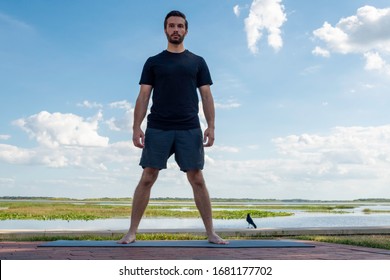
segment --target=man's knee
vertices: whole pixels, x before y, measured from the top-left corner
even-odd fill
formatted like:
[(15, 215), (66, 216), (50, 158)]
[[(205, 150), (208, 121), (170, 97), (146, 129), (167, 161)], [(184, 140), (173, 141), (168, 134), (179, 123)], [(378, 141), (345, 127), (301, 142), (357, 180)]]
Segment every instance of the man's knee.
[(159, 170), (158, 169), (150, 168), (145, 168), (142, 174), (141, 181), (142, 185), (150, 187), (152, 187), (152, 186), (156, 180), (158, 176), (159, 172)]
[(202, 187), (206, 184), (205, 183), (202, 171), (200, 170), (191, 170), (187, 171), (187, 177), (189, 181), (192, 186)]

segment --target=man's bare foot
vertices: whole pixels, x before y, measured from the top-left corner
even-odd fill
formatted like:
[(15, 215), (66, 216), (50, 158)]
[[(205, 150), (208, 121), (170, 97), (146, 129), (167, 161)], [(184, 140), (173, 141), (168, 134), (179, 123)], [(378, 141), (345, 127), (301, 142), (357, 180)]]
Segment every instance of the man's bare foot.
[(135, 242), (136, 238), (136, 235), (135, 234), (127, 233), (123, 238), (116, 242), (119, 244), (129, 244)]
[(217, 233), (213, 233), (208, 237), (208, 241), (211, 243), (221, 245), (226, 245), (230, 243), (228, 241), (223, 239), (216, 234)]

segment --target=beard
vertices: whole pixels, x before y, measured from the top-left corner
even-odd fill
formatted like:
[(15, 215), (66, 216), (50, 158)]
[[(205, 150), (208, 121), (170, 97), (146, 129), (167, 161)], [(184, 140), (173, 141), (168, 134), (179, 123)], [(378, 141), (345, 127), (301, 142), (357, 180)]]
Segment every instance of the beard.
[(170, 35), (166, 33), (167, 38), (169, 42), (169, 43), (177, 45), (181, 44), (184, 40), (184, 37), (186, 36), (182, 36), (176, 33), (171, 35)]

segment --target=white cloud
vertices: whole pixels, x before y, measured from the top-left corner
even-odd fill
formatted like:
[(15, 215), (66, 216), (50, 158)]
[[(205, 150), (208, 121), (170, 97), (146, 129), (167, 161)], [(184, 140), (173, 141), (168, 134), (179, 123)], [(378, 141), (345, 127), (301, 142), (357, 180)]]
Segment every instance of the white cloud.
[(128, 110), (132, 110), (133, 108), (132, 104), (125, 100), (121, 100), (123, 101), (118, 101), (110, 103), (109, 106), (112, 108), (116, 108)]
[(330, 53), (329, 51), (318, 46), (316, 46), (314, 50), (312, 52), (314, 55), (326, 57), (330, 57)]
[(35, 153), (33, 150), (25, 149), (20, 148), (15, 146), (3, 144), (0, 144), (0, 160), (8, 163), (15, 164), (27, 164), (32, 160), (30, 159), (34, 157)]
[(216, 102), (215, 103), (215, 108), (218, 109), (231, 109), (241, 107), (241, 104), (234, 100), (228, 100), (228, 101), (224, 103)]
[(54, 168), (77, 167), (91, 170), (104, 171), (110, 170), (108, 166), (114, 166), (118, 164), (122, 166), (131, 166), (139, 160), (140, 150), (135, 148), (130, 141), (126, 142), (118, 142), (105, 146), (98, 147), (84, 146), (60, 146), (55, 148), (46, 146), (35, 147), (27, 149), (11, 145), (0, 144), (0, 161), (10, 164), (22, 165), (45, 166)]
[(213, 145), (212, 147), (207, 150), (212, 153), (218, 152), (226, 153), (239, 153), (240, 149), (237, 147), (227, 146)]
[(390, 75), (390, 64), (389, 64), (380, 56), (378, 52), (368, 52), (364, 54), (366, 61), (365, 69), (368, 70), (376, 70), (380, 72), (386, 73)]
[[(245, 160), (241, 158), (241, 152), (248, 148), (255, 155), (259, 149), (259, 144), (244, 148), (238, 146), (216, 145), (206, 150), (206, 167), (204, 171), (212, 197), (298, 198), (322, 199), (352, 199), (362, 197), (383, 197), (390, 195), (387, 189), (390, 182), (390, 175), (388, 171), (390, 167), (390, 125), (373, 127), (336, 127), (326, 135), (311, 134), (291, 135), (272, 139), (276, 153), (272, 153), (272, 148), (266, 159), (262, 157), (254, 160)], [(98, 135), (98, 123), (102, 121), (102, 113), (87, 119), (71, 114), (41, 112), (26, 118), (20, 119), (14, 122), (40, 144), (32, 148), (24, 148), (0, 143), (0, 160), (1, 164), (30, 166), (56, 168), (55, 175), (41, 175), (48, 186), (50, 180), (76, 180), (75, 184), (86, 192), (92, 186), (104, 189), (104, 181), (123, 189), (107, 195), (113, 196), (126, 195), (129, 183), (134, 188), (142, 169), (138, 166), (141, 150), (134, 147), (130, 141), (117, 142), (109, 144), (107, 138)], [(154, 191), (153, 196), (166, 196), (167, 190), (175, 189), (176, 196), (190, 196), (190, 188), (181, 188), (186, 181), (171, 158), (168, 170), (161, 173), (158, 185), (162, 186)], [(65, 174), (69, 168), (73, 168), (74, 172), (87, 173), (93, 180), (86, 181), (78, 178), (68, 179)], [(133, 106), (125, 101), (110, 103), (110, 108), (132, 112)], [(18, 186), (18, 181), (3, 180), (4, 185)], [(91, 136), (88, 142), (83, 142), (83, 137)], [(69, 183), (63, 183), (65, 193)]]
[[(72, 114), (51, 113), (44, 111), (29, 117), (16, 120), (12, 123), (19, 127), (40, 145), (33, 148), (23, 148), (11, 145), (0, 144), (0, 160), (9, 164), (14, 164), (44, 166), (59, 168), (73, 166), (87, 168), (93, 170), (108, 170), (103, 162), (117, 162), (122, 158), (123, 152), (115, 154), (117, 150), (116, 145), (109, 145), (109, 138), (98, 135), (98, 125), (102, 118), (102, 114), (100, 112), (91, 118), (85, 119), (79, 116)], [(117, 159), (110, 156), (117, 155)]]
[(125, 100), (121, 101), (110, 103), (110, 108), (125, 110), (125, 115), (118, 119), (118, 118), (113, 117), (109, 119), (106, 123), (112, 131), (124, 131), (128, 132), (132, 131), (133, 116), (134, 112), (134, 108), (132, 104)]
[(235, 14), (238, 18), (240, 15), (240, 9), (239, 5), (235, 5), (233, 8), (234, 15)]
[(43, 111), (39, 113), (26, 118), (19, 119), (13, 122), (14, 125), (18, 126), (26, 132), (41, 145), (53, 148), (60, 146), (82, 146), (86, 147), (91, 146), (107, 146), (109, 141), (108, 137), (103, 137), (98, 134), (98, 124), (102, 117), (100, 112), (95, 116), (89, 120), (85, 120), (81, 117), (73, 114), (51, 113)]
[(96, 102), (91, 102), (87, 100), (85, 100), (81, 103), (78, 103), (77, 105), (78, 107), (93, 108), (102, 108), (103, 106), (103, 105)]
[[(390, 167), (390, 149), (387, 147), (390, 139), (390, 125), (375, 127), (337, 127), (333, 129), (332, 134), (325, 136), (303, 134), (299, 136), (293, 135), (282, 138), (278, 138), (273, 140), (280, 153), (294, 159), (298, 159), (302, 163), (310, 163), (309, 167), (317, 166), (319, 173), (323, 173), (323, 166), (339, 168), (343, 167), (344, 172), (346, 170), (354, 171), (366, 168), (369, 170), (371, 166), (372, 176), (378, 176), (384, 167)], [(374, 168), (378, 168), (376, 172)]]
[[(390, 175), (388, 171), (390, 167), (390, 125), (373, 127), (336, 127), (328, 135), (306, 134), (284, 136), (272, 140), (277, 152), (261, 159), (251, 160), (238, 159), (241, 151), (240, 147), (217, 145), (206, 150), (206, 167), (204, 171), (212, 197), (298, 198), (323, 199), (352, 199), (362, 197), (382, 197), (389, 196)], [(113, 196), (123, 195), (132, 190), (127, 190), (129, 182), (134, 188), (142, 169), (138, 165), (141, 150), (134, 147), (130, 140), (98, 147), (61, 145), (56, 147), (40, 146), (33, 148), (22, 148), (10, 145), (0, 144), (0, 161), (13, 165), (31, 165), (65, 169), (71, 167), (78, 167), (81, 173), (89, 171), (88, 176), (96, 178), (84, 186), (80, 178), (71, 179), (81, 188), (86, 189), (91, 185), (102, 187), (103, 182), (110, 180), (123, 188), (123, 192), (109, 194)], [(174, 188), (177, 196), (191, 196), (189, 189), (181, 187), (187, 182), (179, 171), (177, 166), (171, 158), (168, 171), (161, 172), (158, 183), (160, 187), (154, 191), (153, 196), (166, 196), (167, 190)], [(227, 153), (238, 157), (233, 160), (228, 159)], [(254, 153), (260, 146), (257, 144), (251, 148)], [(67, 181), (64, 176), (56, 179)], [(52, 181), (57, 178), (50, 177)]]
[(390, 54), (390, 8), (379, 9), (372, 6), (365, 6), (358, 9), (356, 15), (350, 16), (345, 18), (341, 18), (338, 23), (334, 26), (327, 22), (324, 23), (322, 27), (313, 31), (314, 36), (325, 43), (324, 48), (318, 46), (313, 50), (313, 54), (318, 55), (323, 55), (331, 52), (345, 54), (355, 53), (364, 55), (367, 61), (365, 69), (370, 70), (377, 70), (390, 74), (389, 65), (383, 58)]
[[(278, 153), (270, 158), (254, 160), (225, 160), (212, 158), (208, 163), (205, 172), (210, 180), (209, 185), (214, 186), (209, 191), (215, 196), (274, 198), (344, 199), (353, 199), (365, 197), (390, 197), (390, 191), (387, 187), (390, 183), (390, 149), (388, 144), (390, 140), (390, 125), (374, 127), (336, 127), (327, 135), (306, 134), (289, 136), (272, 139)], [(239, 190), (233, 190), (231, 186), (240, 186)], [(225, 193), (229, 188), (229, 194)]]
[(264, 31), (268, 31), (268, 45), (272, 47), (277, 52), (283, 45), (283, 41), (281, 35), (281, 28), (285, 21), (286, 23), (287, 17), (284, 11), (284, 6), (281, 4), (282, 0), (254, 0), (251, 5), (248, 17), (245, 20), (245, 29), (247, 36), (248, 47), (253, 54), (258, 53), (258, 48), (257, 43), (261, 38)]
[(6, 135), (2, 134), (4, 135), (0, 135), (0, 140), (7, 140), (11, 138), (11, 136), (10, 135)]

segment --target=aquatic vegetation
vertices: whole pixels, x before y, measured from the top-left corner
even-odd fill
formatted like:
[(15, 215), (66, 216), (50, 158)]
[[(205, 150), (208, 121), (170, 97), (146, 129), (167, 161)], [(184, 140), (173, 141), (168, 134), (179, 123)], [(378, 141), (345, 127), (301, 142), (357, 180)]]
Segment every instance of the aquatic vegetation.
[[(50, 199), (36, 199), (0, 200), (0, 220), (13, 220), (20, 219), (43, 220), (88, 220), (118, 218), (129, 218), (131, 211), (131, 199), (116, 199), (112, 198), (75, 200), (63, 198), (56, 199), (52, 198)], [(227, 202), (218, 200), (213, 202), (213, 218), (218, 219), (245, 219), (248, 212), (255, 218), (286, 216), (294, 215), (293, 211), (316, 212), (324, 212), (334, 214), (338, 214), (347, 213), (359, 205), (354, 204), (322, 203), (295, 204), (289, 203), (285, 204), (279, 203), (255, 203), (252, 201), (248, 203), (242, 202)], [(199, 218), (200, 216), (193, 201), (189, 199), (180, 200), (176, 199), (171, 200), (165, 199), (160, 200), (152, 199), (145, 212), (144, 217), (149, 218), (163, 217), (168, 218)], [(375, 211), (368, 209), (364, 213), (371, 213)]]
[(119, 217), (127, 217), (130, 213), (130, 206), (121, 206), (107, 205), (89, 204), (59, 203), (47, 202), (5, 202), (7, 203), (0, 202), (0, 207), (4, 207), (5, 209), (0, 211), (0, 220), (17, 219), (49, 220), (61, 219), (62, 220), (88, 220), (108, 218)]
[(364, 210), (363, 208), (363, 213), (368, 214), (373, 214), (386, 213), (390, 213), (390, 210), (375, 210), (367, 208), (365, 208)]
[[(66, 220), (89, 220), (115, 218), (128, 218), (131, 212), (131, 207), (127, 206), (112, 204), (87, 203), (87, 204), (82, 203), (60, 202), (19, 202), (0, 202), (0, 220), (21, 219), (46, 220), (53, 220), (57, 219)], [(146, 209), (144, 216), (148, 218), (155, 217), (186, 218), (199, 218), (200, 216), (195, 206), (169, 205), (158, 206), (152, 205)], [(213, 218), (218, 219), (244, 219), (248, 211), (244, 206), (244, 210), (239, 208), (232, 210), (221, 210), (213, 211)], [(282, 216), (286, 216), (293, 215), (293, 213), (284, 212), (280, 212), (251, 209), (250, 212), (254, 218), (258, 218)], [(185, 206), (187, 211), (177, 211)]]

